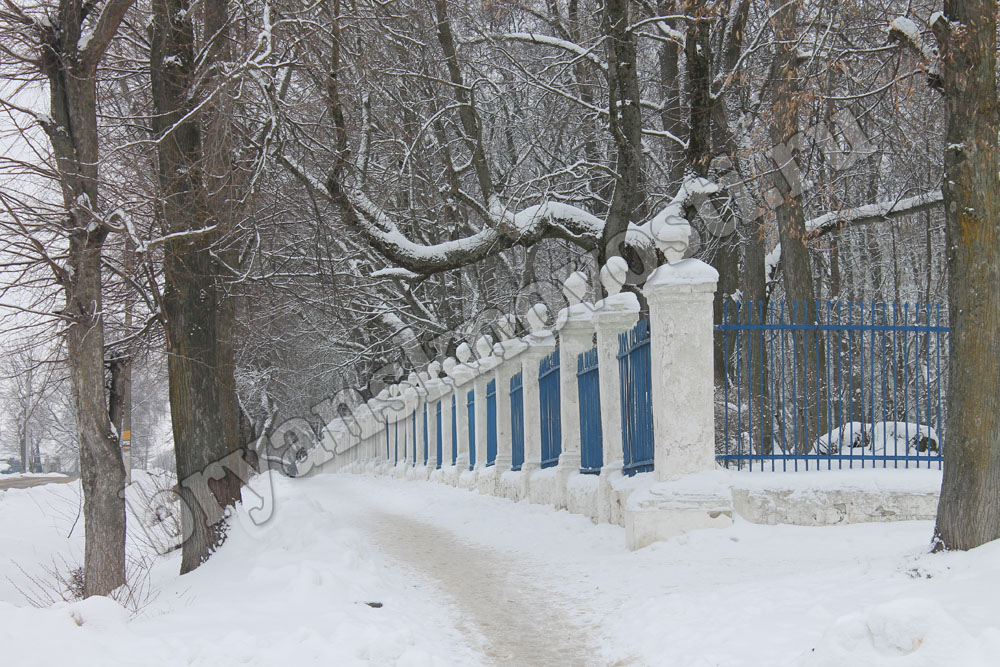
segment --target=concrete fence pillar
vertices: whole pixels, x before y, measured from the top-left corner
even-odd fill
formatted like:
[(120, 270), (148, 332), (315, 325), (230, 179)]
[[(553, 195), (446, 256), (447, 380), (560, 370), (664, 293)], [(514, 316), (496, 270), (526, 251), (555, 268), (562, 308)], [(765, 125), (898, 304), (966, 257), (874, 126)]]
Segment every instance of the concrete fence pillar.
[(523, 477), (525, 485), (529, 484), (530, 475), (541, 468), (541, 452), (542, 430), (540, 407), (539, 370), (540, 361), (555, 349), (555, 340), (551, 332), (544, 328), (547, 317), (547, 310), (543, 304), (536, 304), (525, 314), (531, 332), (522, 339), (525, 345), (525, 351), (521, 354), (522, 368), (522, 393), (524, 424), (524, 461), (522, 467)]
[(437, 415), (437, 409), (440, 404), (440, 381), (435, 378), (431, 378), (427, 383), (427, 396), (426, 400), (427, 418), (428, 430), (427, 428), (428, 452), (427, 465), (432, 470), (439, 466), (439, 461), (437, 451), (437, 441), (438, 435), (436, 413)]
[(622, 508), (616, 504), (611, 482), (616, 475), (620, 475), (623, 467), (623, 445), (621, 407), (621, 381), (618, 357), (620, 335), (628, 332), (637, 323), (640, 307), (636, 294), (621, 291), (627, 275), (628, 266), (624, 259), (613, 256), (601, 271), (601, 281), (608, 295), (596, 304), (593, 320), (596, 334), (599, 370), (599, 388), (601, 408), (602, 448), (602, 466), (599, 478), (599, 491), (598, 522), (623, 523)]
[(513, 340), (504, 342), (498, 352), (503, 361), (495, 367), (494, 374), (496, 381), (497, 449), (496, 466), (500, 473), (512, 469), (512, 432), (511, 395), (510, 384), (513, 377), (522, 370), (521, 354), (524, 348), (520, 341), (516, 341), (517, 346), (506, 344), (516, 342)]
[(488, 431), (487, 426), (487, 402), (486, 395), (487, 385), (492, 378), (492, 365), (485, 360), (480, 360), (479, 373), (473, 380), (472, 387), (474, 391), (475, 449), (475, 470), (482, 472), (486, 467)]
[(674, 264), (666, 264), (657, 268), (645, 283), (643, 292), (649, 304), (650, 316), (654, 442), (654, 469), (658, 482), (688, 474), (715, 469), (714, 447), (713, 302), (718, 276), (714, 268), (697, 259), (687, 259)]
[(455, 391), (453, 382), (444, 383), (444, 391), (440, 401), (442, 405), (442, 424), (443, 434), (442, 443), (443, 467), (450, 467), (454, 465), (452, 455), (455, 446), (453, 439), (454, 434), (452, 428), (451, 412)]
[(565, 319), (563, 325), (559, 330), (560, 404), (561, 452), (559, 458), (558, 467), (569, 472), (578, 473), (581, 465), (581, 431), (577, 377), (578, 356), (593, 347), (594, 326), (591, 319), (592, 313), (592, 305), (580, 303), (563, 310)]

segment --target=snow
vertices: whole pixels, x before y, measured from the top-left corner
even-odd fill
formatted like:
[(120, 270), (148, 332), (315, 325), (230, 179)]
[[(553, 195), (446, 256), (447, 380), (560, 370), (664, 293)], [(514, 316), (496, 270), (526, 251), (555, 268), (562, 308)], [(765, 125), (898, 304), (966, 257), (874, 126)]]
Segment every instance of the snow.
[[(731, 528), (693, 532), (631, 553), (624, 549), (623, 529), (543, 506), (518, 503), (436, 484), (363, 476), (321, 474), (305, 479), (274, 478), (275, 518), (257, 527), (238, 509), (225, 546), (197, 571), (178, 578), (178, 552), (159, 558), (149, 575), (155, 597), (135, 616), (103, 597), (36, 610), (25, 603), (4, 577), (21, 577), (8, 558), (30, 571), (47, 564), (52, 553), (80, 555), (80, 526), (66, 538), (78, 503), (78, 482), (0, 492), (0, 532), (4, 537), (4, 557), (0, 565), (0, 638), (5, 664), (143, 665), (473, 665), (515, 655), (513, 664), (545, 664), (544, 651), (569, 646), (596, 664), (698, 666), (977, 666), (995, 664), (1000, 642), (1000, 542), (965, 553), (928, 554), (931, 522), (844, 525), (818, 528), (756, 525), (737, 519)], [(539, 651), (537, 662), (515, 660), (518, 650)], [(783, 479), (815, 483), (819, 477), (784, 474)], [(587, 664), (568, 652), (562, 664)]]
[[(49, 553), (77, 559), (82, 551), (82, 522), (67, 540), (68, 528), (76, 513), (79, 483), (0, 492), (0, 534), (4, 534), (4, 557), (0, 566), (0, 639), (4, 664), (19, 666), (69, 664), (80, 666), (122, 664), (135, 666), (188, 665), (422, 665), (477, 664), (477, 659), (454, 629), (458, 622), (441, 602), (427, 599), (420, 576), (406, 572), (376, 552), (337, 507), (344, 497), (310, 493), (310, 485), (279, 477), (274, 480), (281, 518), (256, 527), (241, 509), (232, 523), (226, 545), (206, 564), (184, 577), (177, 576), (180, 554), (176, 551), (159, 559), (149, 574), (155, 597), (133, 617), (117, 603), (102, 597), (40, 609), (31, 608), (7, 579), (23, 579), (14, 563), (33, 573), (50, 564)], [(330, 481), (329, 476), (311, 490), (320, 492)], [(368, 602), (382, 602), (381, 608), (370, 607)]]
[(93, 28), (88, 28), (82, 32), (79, 38), (77, 46), (78, 50), (82, 52), (87, 48), (94, 35)]
[(697, 259), (689, 258), (674, 264), (664, 264), (656, 268), (646, 281), (644, 289), (661, 285), (700, 285), (717, 283), (719, 276), (718, 271), (708, 264)]
[(911, 19), (904, 17), (897, 17), (890, 23), (890, 30), (899, 32), (915, 45), (920, 45), (920, 33), (916, 25)]
[(936, 430), (931, 426), (909, 422), (878, 422), (871, 424), (855, 421), (846, 423), (819, 437), (813, 447), (821, 453), (839, 453), (842, 448), (844, 453), (888, 455), (922, 454), (935, 455), (939, 454), (939, 438)]

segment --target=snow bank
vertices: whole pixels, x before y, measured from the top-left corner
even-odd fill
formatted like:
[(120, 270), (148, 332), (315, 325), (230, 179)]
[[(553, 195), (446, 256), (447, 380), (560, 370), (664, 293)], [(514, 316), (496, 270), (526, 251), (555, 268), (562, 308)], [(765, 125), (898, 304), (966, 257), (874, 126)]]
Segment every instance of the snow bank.
[(908, 599), (904, 598), (877, 605), (863, 612), (850, 614), (840, 618), (826, 634), (819, 646), (798, 663), (803, 667), (860, 667), (880, 665), (904, 665), (908, 667), (990, 667), (996, 665), (1000, 640), (1000, 631), (994, 628), (985, 633), (981, 641), (972, 636), (953, 615), (949, 614), (938, 602), (920, 598)]
[[(0, 592), (0, 643), (4, 664), (24, 666), (66, 664), (79, 666), (125, 664), (136, 667), (178, 665), (414, 665), (477, 664), (453, 629), (456, 623), (442, 604), (423, 595), (420, 577), (408, 576), (372, 549), (362, 534), (340, 518), (338, 509), (301, 492), (303, 481), (273, 476), (276, 517), (263, 525), (255, 526), (241, 507), (233, 518), (226, 543), (207, 563), (188, 575), (179, 577), (179, 551), (158, 559), (148, 575), (153, 595), (134, 618), (110, 598), (98, 598), (41, 609), (33, 608), (11, 588)], [(70, 557), (80, 557), (82, 522), (68, 541), (63, 521), (76, 506), (79, 482), (0, 494), (0, 528), (4, 535), (4, 558), (0, 565), (0, 582), (21, 577), (5, 557), (10, 556), (8, 535), (13, 535), (20, 565), (30, 567), (47, 564), (52, 549), (65, 548)], [(26, 541), (36, 541), (36, 550), (28, 549)], [(255, 485), (270, 483), (267, 478), (256, 480)], [(49, 521), (49, 509), (57, 510)]]
[(842, 615), (834, 621), (815, 648), (803, 653), (796, 664), (802, 667), (878, 666), (933, 667), (990, 667), (997, 664), (1000, 653), (1000, 630), (997, 626), (997, 600), (1000, 595), (1000, 540), (971, 551), (921, 556), (910, 571), (921, 597), (904, 596), (869, 606), (861, 611)]

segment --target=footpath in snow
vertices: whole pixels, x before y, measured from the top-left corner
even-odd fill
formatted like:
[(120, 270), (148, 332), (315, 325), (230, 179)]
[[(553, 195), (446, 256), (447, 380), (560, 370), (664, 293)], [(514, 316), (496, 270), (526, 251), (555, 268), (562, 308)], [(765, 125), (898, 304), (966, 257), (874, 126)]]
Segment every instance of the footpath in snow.
[[(274, 518), (256, 527), (241, 513), (233, 519), (228, 543), (206, 564), (190, 575), (178, 578), (179, 554), (159, 558), (149, 574), (149, 597), (135, 616), (103, 597), (36, 610), (21, 596), (27, 574), (36, 575), (55, 561), (78, 562), (82, 549), (81, 524), (67, 537), (79, 504), (78, 482), (0, 492), (0, 650), (3, 665), (509, 665), (829, 666), (984, 667), (1000, 663), (1000, 543), (966, 553), (926, 555), (932, 524), (919, 522), (822, 527), (760, 526), (738, 521), (729, 529), (696, 532), (631, 553), (625, 549), (622, 529), (545, 507), (509, 501), (434, 484), (362, 476), (321, 474), (304, 480), (274, 479)], [(137, 550), (143, 537), (132, 535)]]

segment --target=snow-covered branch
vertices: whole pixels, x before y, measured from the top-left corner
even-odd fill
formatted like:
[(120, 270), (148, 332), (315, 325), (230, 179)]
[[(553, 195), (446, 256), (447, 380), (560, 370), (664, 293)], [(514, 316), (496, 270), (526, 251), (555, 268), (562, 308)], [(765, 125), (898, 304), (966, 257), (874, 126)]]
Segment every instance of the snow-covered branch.
[(933, 208), (943, 204), (943, 195), (939, 189), (910, 197), (893, 199), (844, 210), (830, 212), (807, 221), (806, 228), (809, 236), (815, 238), (851, 225), (860, 225), (912, 214)]

